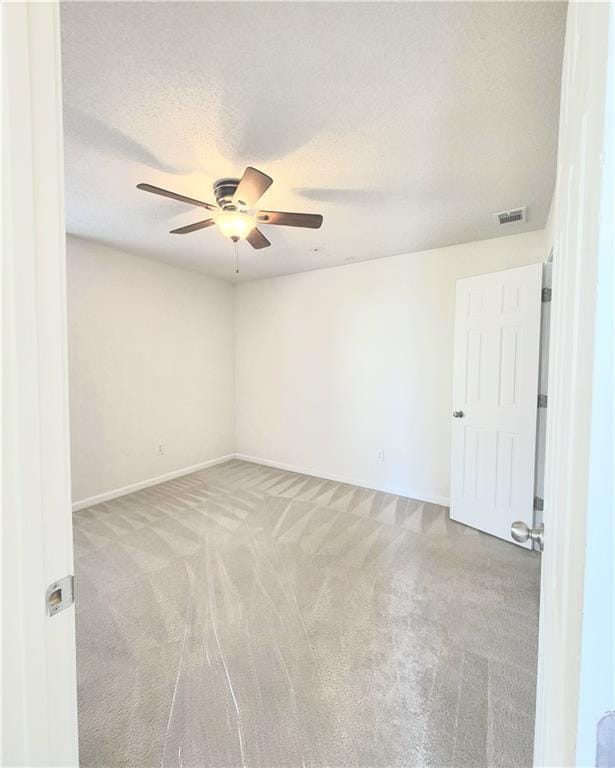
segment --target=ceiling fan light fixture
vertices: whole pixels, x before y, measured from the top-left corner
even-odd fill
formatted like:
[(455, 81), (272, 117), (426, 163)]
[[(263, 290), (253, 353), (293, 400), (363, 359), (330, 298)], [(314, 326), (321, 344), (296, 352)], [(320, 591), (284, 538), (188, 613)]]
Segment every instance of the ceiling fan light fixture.
[(235, 243), (244, 238), (254, 250), (269, 247), (271, 243), (258, 228), (257, 224), (261, 223), (271, 225), (317, 229), (321, 226), (323, 219), (322, 215), (290, 212), (255, 210), (256, 203), (272, 184), (272, 178), (255, 168), (247, 166), (241, 178), (221, 178), (214, 183), (214, 193), (216, 200), (216, 205), (146, 183), (137, 184), (138, 189), (212, 211), (214, 215), (209, 218), (176, 228), (169, 232), (174, 235), (185, 235), (217, 225), (221, 232), (228, 238)]
[(216, 223), (224, 235), (235, 242), (246, 237), (256, 225), (256, 219), (250, 215), (237, 211), (224, 211), (216, 217)]

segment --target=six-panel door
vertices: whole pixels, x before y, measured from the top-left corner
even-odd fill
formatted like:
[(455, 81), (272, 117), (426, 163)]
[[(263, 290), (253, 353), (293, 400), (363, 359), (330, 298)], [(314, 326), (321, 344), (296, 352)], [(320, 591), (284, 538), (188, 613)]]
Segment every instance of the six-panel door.
[(511, 522), (520, 519), (532, 524), (533, 509), (537, 395), (539, 360), (542, 264), (528, 266), (464, 279), (457, 282), (455, 326), (454, 372), (452, 414), (451, 518), (509, 541)]

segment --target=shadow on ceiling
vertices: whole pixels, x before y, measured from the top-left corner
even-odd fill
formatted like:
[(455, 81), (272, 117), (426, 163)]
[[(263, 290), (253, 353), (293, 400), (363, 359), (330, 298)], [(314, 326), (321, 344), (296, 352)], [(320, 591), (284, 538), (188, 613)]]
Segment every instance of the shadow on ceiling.
[(118, 157), (138, 163), (161, 172), (177, 175), (189, 172), (194, 169), (180, 168), (165, 162), (136, 140), (114, 127), (91, 115), (65, 104), (64, 109), (64, 124), (66, 133), (74, 138), (80, 143), (100, 151), (112, 153)]

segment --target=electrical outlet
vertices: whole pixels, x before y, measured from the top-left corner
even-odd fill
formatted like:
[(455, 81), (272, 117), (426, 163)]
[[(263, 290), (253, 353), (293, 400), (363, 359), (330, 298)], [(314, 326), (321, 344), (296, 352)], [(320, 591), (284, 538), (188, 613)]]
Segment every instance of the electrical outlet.
[(382, 447), (382, 449), (379, 449), (377, 453), (377, 457), (378, 461), (383, 462), (385, 461), (385, 451)]
[(158, 445), (157, 454), (159, 455), (163, 455), (165, 452), (165, 446), (164, 444), (160, 444)]

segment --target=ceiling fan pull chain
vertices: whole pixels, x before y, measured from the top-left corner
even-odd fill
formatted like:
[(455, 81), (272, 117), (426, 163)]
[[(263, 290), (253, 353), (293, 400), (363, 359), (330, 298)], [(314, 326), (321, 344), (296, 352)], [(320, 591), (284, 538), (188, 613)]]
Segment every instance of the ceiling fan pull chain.
[(234, 244), (235, 250), (236, 270), (236, 274), (239, 274), (239, 257), (238, 244), (236, 241)]

